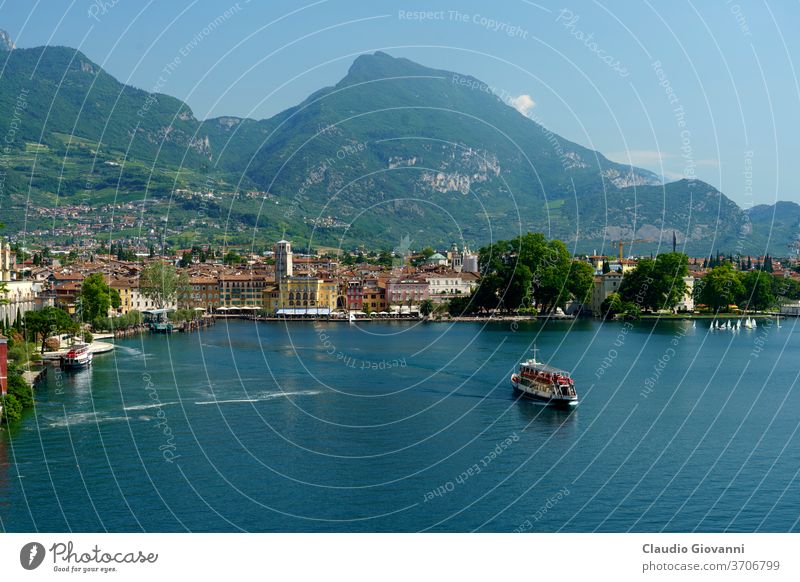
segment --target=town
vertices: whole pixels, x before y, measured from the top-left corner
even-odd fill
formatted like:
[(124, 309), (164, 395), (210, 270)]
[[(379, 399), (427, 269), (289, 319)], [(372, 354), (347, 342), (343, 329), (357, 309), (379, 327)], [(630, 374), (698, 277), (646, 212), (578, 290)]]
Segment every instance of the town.
[[(86, 324), (99, 325), (98, 316), (111, 328), (115, 319), (138, 312), (166, 322), (178, 312), (210, 317), (251, 317), (293, 319), (364, 319), (387, 317), (529, 316), (568, 317), (580, 315), (631, 315), (631, 311), (691, 315), (698, 311), (763, 310), (781, 305), (784, 314), (795, 315), (798, 308), (790, 303), (800, 298), (800, 267), (796, 259), (781, 261), (768, 256), (687, 258), (679, 295), (663, 305), (643, 304), (632, 295), (625, 310), (624, 282), (633, 280), (637, 267), (653, 259), (623, 255), (624, 243), (620, 243), (617, 256), (592, 254), (572, 257), (573, 264), (580, 264), (590, 281), (585, 290), (562, 296), (548, 309), (530, 293), (517, 305), (487, 304), (472, 295), (482, 286), (481, 255), (464, 245), (437, 252), (429, 247), (413, 253), (405, 240), (392, 252), (371, 253), (362, 249), (349, 252), (296, 253), (288, 240), (279, 240), (271, 251), (255, 254), (233, 249), (212, 249), (206, 244), (175, 251), (169, 256), (157, 256), (151, 246), (148, 252), (135, 252), (113, 244), (108, 248), (58, 250), (24, 248), (4, 242), (0, 248), (0, 326), (3, 330), (19, 324), (27, 312), (54, 306)], [(82, 287), (88, 278), (99, 274), (114, 298), (106, 313), (95, 313), (89, 319), (82, 311)], [(760, 286), (720, 283), (728, 293), (714, 292), (712, 299), (701, 303), (696, 283), (724, 275), (758, 273), (769, 285), (769, 291)], [(173, 269), (173, 283), (155, 291), (142, 287), (142, 275), (155, 264)], [(499, 297), (504, 289), (491, 289)], [(726, 300), (712, 305), (714, 298)]]

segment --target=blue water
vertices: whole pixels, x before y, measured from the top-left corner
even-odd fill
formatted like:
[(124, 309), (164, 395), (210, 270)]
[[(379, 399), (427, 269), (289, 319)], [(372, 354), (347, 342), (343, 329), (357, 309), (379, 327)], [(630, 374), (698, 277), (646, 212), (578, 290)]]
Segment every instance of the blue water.
[[(50, 375), (37, 394), (37, 406), (20, 423), (0, 433), (0, 527), (6, 531), (740, 531), (797, 531), (800, 514), (800, 389), (800, 327), (790, 320), (751, 331), (709, 333), (705, 324), (685, 322), (623, 324), (586, 321), (511, 325), (382, 323), (342, 324), (227, 322), (197, 333), (120, 340), (116, 352), (96, 357), (92, 370)], [(571, 414), (514, 399), (508, 377), (535, 341), (540, 359), (573, 371), (582, 404)]]

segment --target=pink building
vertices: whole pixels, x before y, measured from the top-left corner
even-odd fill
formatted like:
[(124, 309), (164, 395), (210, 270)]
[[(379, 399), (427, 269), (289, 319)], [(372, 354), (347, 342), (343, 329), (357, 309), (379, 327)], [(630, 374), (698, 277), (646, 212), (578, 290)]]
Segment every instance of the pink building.
[(363, 306), (363, 288), (362, 281), (358, 279), (347, 280), (345, 294), (347, 302), (347, 310), (362, 310)]
[(427, 281), (423, 279), (418, 279), (410, 278), (390, 279), (387, 283), (386, 298), (388, 304), (409, 305), (417, 305), (423, 301), (429, 299), (429, 285)]

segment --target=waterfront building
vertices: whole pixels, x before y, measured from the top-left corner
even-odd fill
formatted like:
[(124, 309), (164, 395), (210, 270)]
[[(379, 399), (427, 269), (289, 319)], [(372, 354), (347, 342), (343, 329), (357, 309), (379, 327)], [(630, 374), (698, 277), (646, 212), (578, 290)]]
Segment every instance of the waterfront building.
[(203, 309), (209, 312), (214, 310), (220, 306), (220, 287), (217, 279), (210, 277), (195, 276), (188, 279), (188, 288), (183, 290), (180, 294), (178, 300), (178, 305), (191, 309)]
[(781, 306), (780, 311), (780, 315), (796, 317), (800, 317), (800, 302), (794, 302), (796, 303), (785, 304)]
[(247, 274), (220, 275), (218, 282), (219, 302), (219, 306), (229, 308), (234, 307), (247, 307), (261, 309), (263, 305), (263, 291), (266, 285), (266, 279), (263, 275)]
[(694, 298), (694, 286), (695, 278), (690, 275), (683, 278), (686, 286), (685, 292), (683, 297), (675, 307), (675, 312), (694, 312), (695, 307)]
[(316, 308), (334, 310), (337, 306), (337, 301), (339, 297), (339, 285), (332, 279), (325, 279), (314, 277), (296, 276), (298, 277), (285, 277), (281, 282), (279, 289), (278, 309), (303, 309)]
[(0, 322), (7, 323), (13, 326), (18, 316), (23, 317), (26, 312), (44, 307), (53, 304), (52, 298), (45, 293), (45, 282), (29, 279), (19, 280), (14, 270), (15, 258), (6, 242), (0, 241), (0, 282), (5, 283), (6, 291), (0, 298), (5, 300), (0, 306)]
[(274, 313), (280, 306), (280, 293), (279, 286), (275, 283), (267, 281), (262, 292), (262, 309), (270, 313)]
[(423, 301), (430, 298), (428, 281), (423, 278), (410, 277), (404, 277), (391, 279), (387, 282), (386, 293), (388, 304), (403, 305), (417, 305)]
[(177, 303), (175, 299), (167, 302), (161, 307), (158, 307), (153, 300), (143, 295), (140, 290), (137, 285), (136, 287), (130, 290), (130, 302), (129, 311), (137, 311), (141, 312), (148, 310), (163, 309), (169, 311), (173, 311), (177, 309)]
[(381, 312), (386, 311), (387, 307), (386, 296), (386, 288), (384, 284), (383, 287), (378, 279), (365, 279), (362, 288), (362, 310), (372, 312)]
[(346, 309), (353, 311), (359, 311), (363, 309), (363, 284), (362, 280), (358, 278), (354, 278), (345, 282), (344, 287), (344, 292), (346, 303)]
[(117, 291), (120, 297), (120, 306), (117, 311), (121, 314), (126, 314), (134, 310), (133, 305), (133, 299), (132, 294), (134, 289), (138, 289), (138, 280), (127, 278), (113, 278), (109, 284), (111, 288)]
[(457, 296), (469, 296), (472, 291), (472, 286), (471, 281), (475, 280), (474, 276), (467, 276), (454, 271), (439, 273), (432, 273), (424, 276), (428, 283), (428, 294), (431, 300), (437, 303), (444, 303)]
[(595, 276), (593, 280), (592, 296), (591, 301), (591, 308), (593, 316), (602, 316), (602, 311), (601, 307), (603, 302), (610, 294), (618, 292), (620, 286), (623, 278), (622, 273), (614, 271), (604, 274)]

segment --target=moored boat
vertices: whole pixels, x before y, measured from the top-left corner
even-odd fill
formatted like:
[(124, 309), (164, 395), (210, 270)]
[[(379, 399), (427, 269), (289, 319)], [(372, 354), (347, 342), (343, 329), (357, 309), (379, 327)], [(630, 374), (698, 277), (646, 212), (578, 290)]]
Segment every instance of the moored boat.
[(536, 349), (533, 349), (534, 357), (521, 363), (519, 371), (511, 375), (511, 383), (516, 393), (525, 398), (541, 402), (553, 406), (569, 408), (578, 405), (578, 398), (570, 372), (536, 361)]
[(62, 368), (72, 368), (72, 369), (90, 366), (92, 362), (92, 355), (89, 344), (83, 343), (72, 345), (67, 353), (61, 355), (60, 362)]

